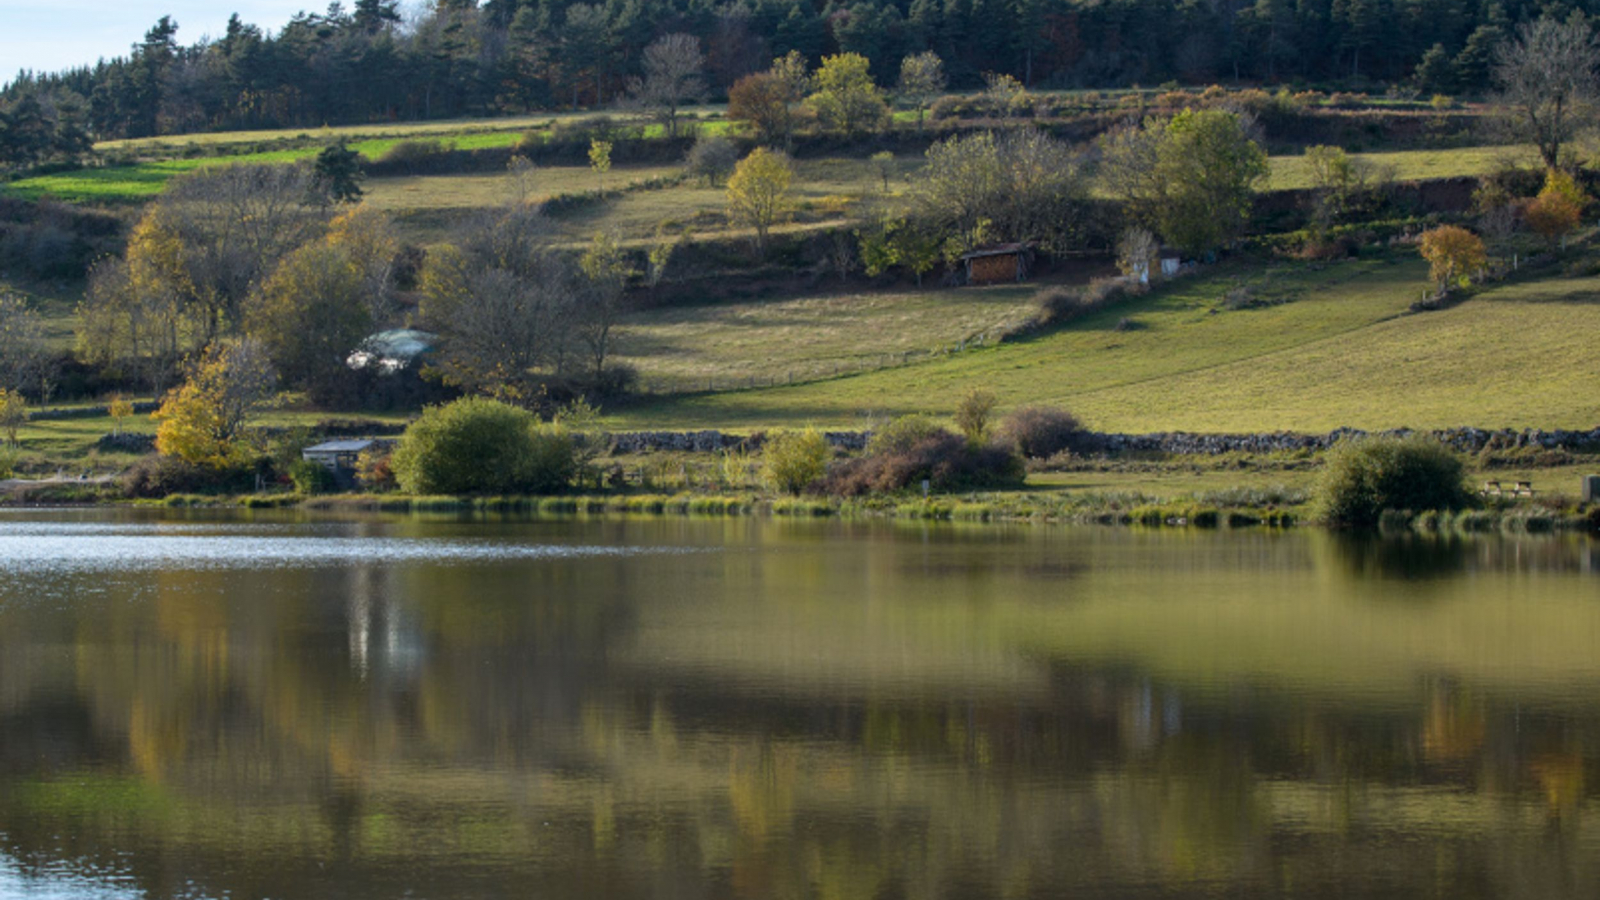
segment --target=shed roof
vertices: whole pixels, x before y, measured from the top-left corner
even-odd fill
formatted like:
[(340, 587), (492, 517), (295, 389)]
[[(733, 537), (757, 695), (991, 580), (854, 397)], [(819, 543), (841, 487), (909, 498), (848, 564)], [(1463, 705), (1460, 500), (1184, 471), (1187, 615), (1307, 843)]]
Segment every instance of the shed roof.
[(303, 453), (339, 453), (360, 452), (373, 446), (375, 442), (369, 439), (360, 439), (356, 440), (349, 440), (331, 441), (305, 448)]
[(1030, 249), (1029, 245), (1024, 243), (1005, 243), (979, 248), (962, 255), (962, 260), (995, 256), (1013, 255), (1025, 252)]

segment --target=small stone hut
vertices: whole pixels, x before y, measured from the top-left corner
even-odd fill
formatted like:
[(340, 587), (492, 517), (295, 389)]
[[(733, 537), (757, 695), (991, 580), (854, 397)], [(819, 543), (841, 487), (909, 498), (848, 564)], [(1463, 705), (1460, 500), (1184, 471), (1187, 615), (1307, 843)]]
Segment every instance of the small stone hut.
[(965, 282), (970, 285), (982, 285), (1025, 281), (1030, 274), (1033, 252), (1031, 245), (1020, 243), (1006, 243), (979, 248), (961, 256), (965, 269)]
[(368, 439), (331, 441), (304, 448), (301, 455), (304, 460), (318, 463), (336, 474), (355, 471), (360, 453), (375, 447), (376, 441)]

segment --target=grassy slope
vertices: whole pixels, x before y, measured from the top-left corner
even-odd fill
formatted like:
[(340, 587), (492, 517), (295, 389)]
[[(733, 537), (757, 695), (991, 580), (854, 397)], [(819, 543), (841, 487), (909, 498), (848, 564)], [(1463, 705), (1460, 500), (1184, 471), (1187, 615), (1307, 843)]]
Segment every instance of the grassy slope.
[(681, 389), (715, 379), (725, 383), (749, 378), (808, 379), (831, 373), (881, 367), (889, 356), (925, 353), (1027, 320), (1033, 312), (1032, 297), (1035, 286), (997, 286), (957, 292), (936, 289), (830, 295), (652, 309), (628, 317), (616, 331), (616, 357), (637, 367), (650, 385)]
[[(1322, 268), (1283, 263), (1262, 273), (1226, 266), (1031, 340), (949, 356), (924, 364), (803, 385), (708, 395), (642, 405), (614, 416), (618, 427), (750, 427), (809, 424), (855, 426), (872, 417), (920, 411), (948, 414), (964, 389), (982, 385), (1000, 394), (1003, 404), (1056, 403), (1071, 407), (1095, 428), (1125, 431), (1186, 430), (1201, 431), (1326, 430), (1343, 425), (1369, 428), (1465, 425), (1591, 427), (1600, 422), (1591, 336), (1600, 328), (1600, 279), (1557, 279), (1498, 287), (1446, 312), (1401, 316), (1427, 277), (1419, 259), (1360, 260)], [(1260, 298), (1287, 302), (1259, 309), (1225, 311), (1221, 296), (1244, 280)], [(1138, 324), (1129, 331), (1114, 330), (1123, 316)]]

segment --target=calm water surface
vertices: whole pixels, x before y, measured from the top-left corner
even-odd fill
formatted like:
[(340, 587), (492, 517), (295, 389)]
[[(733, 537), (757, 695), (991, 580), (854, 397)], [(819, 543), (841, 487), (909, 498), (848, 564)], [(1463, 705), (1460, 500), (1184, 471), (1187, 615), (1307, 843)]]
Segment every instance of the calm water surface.
[(1600, 548), (1586, 539), (1360, 540), (1315, 532), (1194, 533), (729, 520), (479, 521), (103, 511), (0, 514), (0, 898), (261, 897), (954, 898), (971, 897), (1600, 897)]

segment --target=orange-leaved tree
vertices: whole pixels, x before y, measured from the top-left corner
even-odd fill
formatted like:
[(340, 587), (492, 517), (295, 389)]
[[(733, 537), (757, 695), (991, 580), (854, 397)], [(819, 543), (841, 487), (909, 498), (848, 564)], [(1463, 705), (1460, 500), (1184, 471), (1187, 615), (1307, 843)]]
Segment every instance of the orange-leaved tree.
[(1529, 204), (1525, 212), (1525, 218), (1530, 228), (1553, 244), (1557, 243), (1578, 226), (1586, 198), (1570, 174), (1557, 168), (1552, 168), (1547, 171), (1544, 185), (1537, 197)]
[(1444, 225), (1425, 232), (1421, 238), (1420, 250), (1422, 255), (1430, 264), (1430, 277), (1443, 289), (1452, 283), (1465, 283), (1473, 273), (1481, 269), (1487, 262), (1486, 251), (1481, 238), (1466, 229), (1451, 225)]

